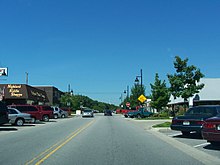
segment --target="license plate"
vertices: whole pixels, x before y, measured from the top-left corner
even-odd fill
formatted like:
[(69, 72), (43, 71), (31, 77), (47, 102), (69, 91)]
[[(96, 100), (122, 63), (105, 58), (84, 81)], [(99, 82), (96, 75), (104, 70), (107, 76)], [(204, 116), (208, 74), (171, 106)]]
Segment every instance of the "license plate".
[(220, 130), (220, 125), (218, 125), (217, 128), (217, 130)]
[(190, 122), (189, 121), (185, 121), (184, 120), (183, 125), (190, 125)]

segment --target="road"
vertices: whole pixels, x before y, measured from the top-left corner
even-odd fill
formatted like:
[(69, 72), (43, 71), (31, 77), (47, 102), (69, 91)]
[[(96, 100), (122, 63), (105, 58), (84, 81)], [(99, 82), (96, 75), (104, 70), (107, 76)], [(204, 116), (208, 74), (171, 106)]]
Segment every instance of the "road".
[(76, 117), (65, 119), (53, 120), (48, 123), (43, 123), (32, 125), (28, 125), (21, 127), (4, 126), (0, 128), (0, 165), (30, 165), (35, 164), (58, 165), (134, 165), (142, 165), (146, 164), (151, 165), (171, 165), (169, 164), (176, 165), (200, 165), (205, 164), (216, 165), (220, 163), (220, 159), (197, 149), (184, 144), (154, 129), (151, 129), (151, 123), (144, 123), (126, 119), (121, 117), (120, 115), (108, 116), (103, 116), (102, 114), (98, 114), (93, 118), (86, 118)]

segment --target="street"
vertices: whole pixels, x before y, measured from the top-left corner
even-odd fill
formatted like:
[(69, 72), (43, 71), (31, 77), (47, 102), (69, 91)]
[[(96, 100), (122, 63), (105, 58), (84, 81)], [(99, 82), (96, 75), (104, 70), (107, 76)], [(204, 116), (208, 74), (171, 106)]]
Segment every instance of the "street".
[(83, 118), (79, 116), (66, 119), (52, 120), (48, 123), (30, 124), (21, 127), (17, 127), (6, 125), (0, 127), (0, 151), (1, 155), (0, 164), (5, 165), (33, 165), (31, 164), (64, 165), (68, 164), (85, 165), (91, 164), (94, 165), (141, 165), (145, 164), (152, 165), (157, 165), (161, 164), (166, 165), (170, 164), (175, 165), (187, 164), (190, 165), (198, 165), (207, 164), (216, 165), (220, 163), (220, 157), (209, 154), (203, 151), (185, 144), (175, 138), (170, 137), (166, 133), (151, 129), (151, 123), (141, 122), (123, 118), (121, 115), (105, 116), (102, 114), (96, 114), (94, 118)]

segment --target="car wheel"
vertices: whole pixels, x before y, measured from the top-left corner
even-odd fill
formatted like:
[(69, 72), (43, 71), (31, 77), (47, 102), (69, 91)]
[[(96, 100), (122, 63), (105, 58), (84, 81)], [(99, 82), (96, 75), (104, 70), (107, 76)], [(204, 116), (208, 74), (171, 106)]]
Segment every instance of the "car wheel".
[(65, 118), (65, 115), (63, 114), (62, 113), (61, 118)]
[(22, 126), (24, 124), (24, 120), (20, 118), (15, 121), (15, 125), (20, 126)]
[(187, 136), (191, 135), (190, 134), (190, 132), (186, 131), (181, 131), (182, 133), (182, 135)]
[(37, 118), (33, 117), (31, 123), (36, 123), (36, 119)]
[(43, 117), (43, 121), (48, 122), (49, 120), (49, 116), (48, 115), (44, 115)]
[(137, 118), (140, 119), (141, 117), (141, 115), (139, 114), (137, 114)]
[(58, 115), (56, 114), (54, 114), (54, 119), (57, 119), (58, 117)]

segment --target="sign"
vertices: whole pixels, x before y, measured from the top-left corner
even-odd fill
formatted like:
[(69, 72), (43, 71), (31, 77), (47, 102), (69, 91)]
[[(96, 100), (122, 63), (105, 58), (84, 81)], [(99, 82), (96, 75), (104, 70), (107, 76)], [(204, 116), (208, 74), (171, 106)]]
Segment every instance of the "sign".
[(0, 76), (8, 76), (8, 68), (0, 68)]
[(130, 107), (130, 102), (127, 102), (126, 105), (128, 107)]
[(23, 95), (21, 91), (20, 91), (22, 87), (21, 85), (16, 85), (8, 84), (7, 87), (9, 94), (10, 92), (11, 97), (22, 97)]
[(146, 101), (147, 99), (143, 94), (139, 96), (138, 100), (142, 103)]

